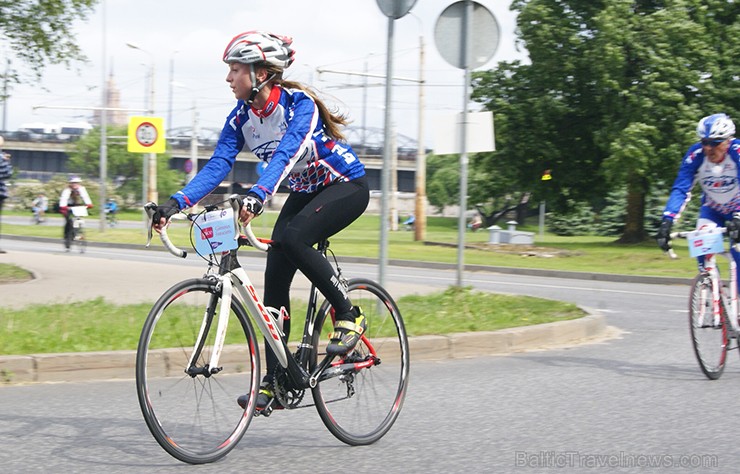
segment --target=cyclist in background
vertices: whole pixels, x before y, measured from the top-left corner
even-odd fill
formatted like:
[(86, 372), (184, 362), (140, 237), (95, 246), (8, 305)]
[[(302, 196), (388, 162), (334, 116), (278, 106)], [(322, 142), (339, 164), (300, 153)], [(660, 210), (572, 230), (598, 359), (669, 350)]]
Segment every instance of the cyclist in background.
[[(347, 227), (365, 211), (369, 201), (369, 191), (364, 166), (344, 139), (340, 127), (346, 124), (345, 117), (329, 110), (315, 94), (300, 83), (283, 79), (284, 70), (295, 61), (291, 38), (263, 32), (251, 31), (234, 36), (224, 51), (223, 60), (228, 66), (227, 81), (237, 100), (236, 105), (227, 118), (214, 153), (208, 162), (186, 186), (158, 208), (153, 224), (158, 232), (170, 216), (182, 209), (191, 207), (217, 187), (233, 167), (238, 153), (246, 147), (267, 164), (257, 182), (247, 193), (239, 217), (246, 224), (262, 212), (266, 200), (276, 192), (285, 177), (291, 190), (276, 221), (271, 238), (277, 243), (268, 254), (265, 272), (265, 305), (290, 311), (290, 286), (296, 271), (300, 270), (321, 292), (336, 310), (336, 324), (327, 349), (328, 354), (344, 355), (353, 349), (367, 325), (361, 308), (352, 305), (329, 262), (312, 246)], [(259, 411), (274, 400), (273, 387), (274, 371), (279, 363), (267, 345), (267, 372), (262, 382), (256, 404)], [(248, 402), (246, 394), (237, 400), (243, 408)], [(284, 322), (286, 338), (290, 330), (289, 320)]]
[(109, 198), (106, 203), (105, 210), (107, 220), (110, 226), (113, 227), (116, 225), (116, 218), (118, 206), (114, 198)]
[[(730, 238), (735, 241), (740, 240), (740, 215), (735, 216), (740, 210), (740, 141), (734, 138), (736, 129), (735, 125), (728, 115), (720, 113), (701, 118), (697, 126), (696, 132), (700, 141), (690, 146), (683, 159), (664, 211), (663, 218), (657, 236), (658, 245), (666, 252), (671, 248), (670, 234), (673, 222), (681, 213), (691, 197), (690, 192), (697, 180), (702, 189), (701, 205), (696, 229), (705, 229), (720, 226), (727, 226)], [(740, 254), (732, 249), (732, 254), (736, 262), (740, 263)], [(699, 256), (700, 269), (705, 258)]]
[(73, 233), (73, 222), (74, 216), (70, 208), (74, 206), (86, 206), (88, 209), (94, 207), (86, 189), (81, 183), (81, 178), (78, 176), (71, 176), (68, 181), (68, 186), (64, 188), (60, 196), (59, 205), (60, 212), (64, 215), (65, 219), (63, 235), (66, 249), (69, 250), (71, 238), (67, 238)]
[(32, 211), (34, 216), (34, 220), (38, 225), (45, 220), (45, 214), (48, 209), (48, 199), (42, 191), (32, 202)]

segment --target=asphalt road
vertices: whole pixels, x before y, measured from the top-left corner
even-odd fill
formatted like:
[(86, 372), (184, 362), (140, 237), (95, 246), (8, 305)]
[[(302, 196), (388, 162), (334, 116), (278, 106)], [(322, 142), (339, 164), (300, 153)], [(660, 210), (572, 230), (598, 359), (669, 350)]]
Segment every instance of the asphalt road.
[[(481, 289), (570, 301), (603, 311), (619, 336), (596, 343), (491, 357), (412, 363), (409, 392), (401, 415), (391, 431), (375, 445), (358, 448), (345, 447), (326, 430), (312, 407), (257, 419), (239, 446), (218, 464), (188, 468), (167, 455), (150, 436), (139, 411), (133, 381), (44, 384), (0, 387), (0, 464), (3, 472), (21, 473), (32, 472), (178, 472), (187, 469), (203, 472), (317, 472), (338, 469), (363, 473), (468, 472), (732, 472), (740, 462), (740, 455), (729, 440), (739, 421), (733, 410), (740, 383), (740, 360), (732, 353), (725, 373), (719, 381), (706, 380), (696, 364), (690, 343), (686, 318), (687, 287), (679, 285), (656, 285), (468, 272), (464, 282)], [(455, 283), (456, 271), (390, 267), (389, 283), (410, 281), (439, 288)], [(346, 270), (354, 276), (373, 276), (377, 269), (370, 265), (353, 264)]]

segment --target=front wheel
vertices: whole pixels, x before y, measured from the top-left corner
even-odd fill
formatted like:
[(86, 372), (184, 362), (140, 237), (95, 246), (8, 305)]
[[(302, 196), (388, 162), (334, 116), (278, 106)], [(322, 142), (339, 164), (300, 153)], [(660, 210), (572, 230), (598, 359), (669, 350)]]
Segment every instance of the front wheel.
[(719, 312), (715, 315), (712, 288), (712, 281), (708, 274), (701, 273), (694, 278), (689, 303), (689, 323), (693, 347), (697, 360), (702, 371), (708, 379), (715, 380), (720, 378), (725, 366), (728, 344), (728, 332), (727, 309), (723, 301), (719, 301)]
[[(349, 281), (348, 295), (353, 304), (361, 307), (367, 319), (367, 330), (353, 351), (343, 358), (337, 358), (331, 363), (336, 371), (334, 376), (318, 383), (312, 392), (317, 410), (326, 427), (341, 441), (350, 445), (365, 445), (373, 443), (386, 434), (398, 417), (407, 391), (410, 361), (408, 342), (404, 324), (398, 307), (386, 290), (372, 280), (354, 279)], [(324, 358), (329, 333), (333, 332), (334, 322), (334, 311), (327, 301), (319, 309), (313, 338), (313, 366)]]
[[(193, 279), (184, 281), (167, 290), (153, 306), (143, 327), (137, 352), (136, 367), (136, 383), (139, 402), (146, 423), (157, 442), (172, 456), (184, 462), (198, 464), (216, 461), (233, 449), (245, 433), (253, 416), (259, 377), (259, 364), (257, 343), (252, 325), (245, 311), (235, 298), (228, 302), (222, 302), (219, 285), (208, 279)], [(230, 304), (226, 340), (217, 367), (209, 367), (221, 304)], [(237, 397), (249, 393), (250, 404), (243, 410), (237, 403)]]

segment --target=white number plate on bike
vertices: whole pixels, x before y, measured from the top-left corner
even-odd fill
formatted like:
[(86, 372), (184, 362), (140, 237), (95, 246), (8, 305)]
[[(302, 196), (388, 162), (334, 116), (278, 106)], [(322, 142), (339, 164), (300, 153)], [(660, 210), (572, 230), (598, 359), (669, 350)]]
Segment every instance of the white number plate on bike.
[(722, 232), (708, 232), (705, 230), (692, 232), (687, 235), (687, 239), (689, 247), (689, 252), (692, 257), (698, 257), (704, 255), (722, 253), (724, 250), (724, 241)]
[(223, 210), (211, 211), (200, 215), (196, 218), (194, 228), (195, 245), (197, 252), (203, 255), (228, 251), (237, 248), (237, 242), (234, 238), (236, 231), (234, 222), (232, 209), (225, 209)]

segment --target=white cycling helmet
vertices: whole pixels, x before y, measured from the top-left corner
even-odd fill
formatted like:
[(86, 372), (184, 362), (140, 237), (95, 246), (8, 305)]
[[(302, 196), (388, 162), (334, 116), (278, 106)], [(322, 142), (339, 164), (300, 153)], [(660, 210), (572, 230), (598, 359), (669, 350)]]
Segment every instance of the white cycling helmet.
[(714, 140), (716, 141), (725, 140), (734, 136), (736, 129), (735, 125), (728, 115), (720, 113), (704, 117), (698, 123), (696, 131), (700, 140)]
[(290, 66), (294, 60), (295, 51), (291, 48), (292, 38), (259, 31), (250, 31), (239, 34), (230, 41), (225, 50), (223, 56), (223, 61), (227, 63), (237, 62), (245, 64), (268, 63), (281, 68), (286, 68)]
[(75, 183), (81, 183), (81, 179), (79, 176), (73, 175), (74, 176), (70, 176), (68, 180), (68, 183), (72, 184)]

